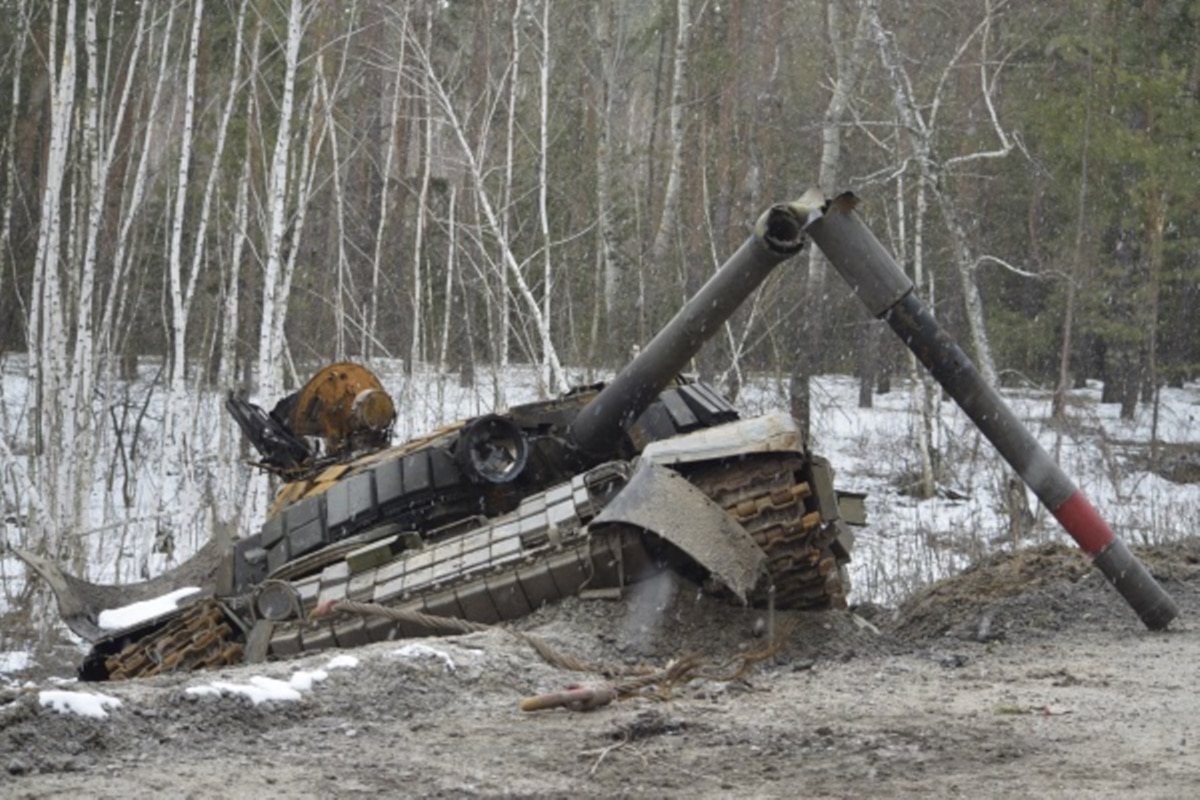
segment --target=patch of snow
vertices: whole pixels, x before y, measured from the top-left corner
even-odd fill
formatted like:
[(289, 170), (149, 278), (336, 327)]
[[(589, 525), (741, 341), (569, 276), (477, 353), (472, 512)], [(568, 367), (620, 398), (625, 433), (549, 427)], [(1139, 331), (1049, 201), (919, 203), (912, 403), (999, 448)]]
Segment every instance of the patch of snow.
[(247, 683), (235, 683), (224, 681), (214, 681), (210, 683), (186, 688), (185, 694), (192, 697), (218, 697), (226, 694), (246, 697), (255, 705), (270, 701), (281, 702), (295, 702), (301, 700), (302, 694), (312, 690), (314, 685), (327, 679), (328, 673), (324, 670), (296, 670), (287, 681), (257, 675), (250, 677)]
[(0, 675), (12, 672), (21, 671), (27, 669), (32, 662), (32, 655), (27, 651), (8, 651), (6, 652), (0, 652)]
[(42, 707), (47, 707), (59, 713), (72, 714), (94, 718), (107, 718), (109, 709), (121, 707), (122, 703), (119, 699), (107, 695), (85, 692), (80, 692), (61, 690), (44, 690), (39, 693), (39, 702)]
[(418, 643), (410, 643), (390, 653), (394, 657), (409, 660), (434, 660), (439, 661), (444, 665), (446, 672), (453, 672), (457, 669), (454, 662), (446, 652)]
[(352, 669), (358, 667), (360, 663), (359, 658), (351, 655), (342, 654), (331, 659), (326, 666), (326, 670), (343, 669)]
[(268, 701), (285, 702), (295, 702), (301, 699), (301, 692), (288, 686), (285, 682), (253, 676), (250, 683), (243, 684), (221, 681), (215, 681), (210, 684), (186, 688), (185, 693), (190, 696), (204, 697), (226, 695), (242, 696), (247, 698), (256, 706)]
[(100, 628), (107, 630), (123, 629), (172, 611), (178, 607), (178, 601), (200, 592), (200, 587), (184, 587), (162, 596), (116, 608), (102, 611), (97, 621)]
[(315, 683), (325, 681), (329, 674), (324, 670), (318, 669), (309, 671), (303, 670), (299, 670), (294, 673), (286, 684), (297, 691), (305, 692), (310, 691)]

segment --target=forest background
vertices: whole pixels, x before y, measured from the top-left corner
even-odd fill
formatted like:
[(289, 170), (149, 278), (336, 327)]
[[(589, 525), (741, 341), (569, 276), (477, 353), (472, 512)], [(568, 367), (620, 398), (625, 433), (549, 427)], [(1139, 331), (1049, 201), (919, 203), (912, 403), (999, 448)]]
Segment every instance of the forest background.
[[(772, 202), (795, 198), (811, 185), (861, 195), (860, 212), (992, 382), (1056, 388), (1055, 414), (1062, 414), (1068, 388), (1096, 379), (1124, 417), (1200, 372), (1200, 113), (1200, 0), (591, 0), (344, 0), (0, 0), (0, 257), (0, 366), (24, 380), (0, 400), (0, 509), (5, 539), (84, 565), (84, 533), (147, 525), (166, 557), (174, 540), (202, 541), (217, 527), (237, 532), (261, 517), (267, 487), (251, 477), (233, 424), (209, 428), (226, 389), (245, 391), (267, 406), (323, 363), (344, 359), (399, 362), (408, 374), (448, 375), (490, 388), (492, 404), (503, 407), (509, 370), (533, 366), (541, 395), (607, 374), (648, 338), (744, 239), (754, 218)], [(861, 404), (910, 364), (814, 252), (779, 271), (700, 356), (695, 369), (735, 397), (747, 375), (771, 375), (789, 385), (793, 413), (807, 420), (809, 376), (850, 371), (862, 378)], [(921, 442), (924, 492), (937, 480), (937, 443), (927, 427)], [(147, 474), (178, 478), (149, 508), (136, 497)]]

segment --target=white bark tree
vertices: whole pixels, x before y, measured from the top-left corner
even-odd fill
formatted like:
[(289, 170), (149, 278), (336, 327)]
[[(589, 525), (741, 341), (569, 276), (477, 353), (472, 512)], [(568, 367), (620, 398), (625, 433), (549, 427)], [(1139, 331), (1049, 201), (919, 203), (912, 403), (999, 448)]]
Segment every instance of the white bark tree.
[(684, 121), (689, 43), (691, 24), (690, 0), (676, 0), (677, 26), (673, 60), (672, 87), (670, 105), (670, 155), (668, 164), (667, 181), (662, 203), (662, 209), (650, 253), (652, 266), (664, 266), (673, 239), (677, 234), (685, 128)]
[[(878, 0), (857, 0), (858, 16), (848, 43), (845, 39), (843, 16), (843, 0), (826, 0), (826, 37), (831, 54), (834, 73), (830, 96), (822, 121), (822, 143), (817, 185), (831, 198), (841, 191), (839, 176), (844, 123), (852, 96), (866, 62), (866, 51), (871, 42), (870, 24), (878, 15)], [(811, 421), (811, 401), (809, 381), (816, 370), (820, 350), (812, 345), (824, 335), (828, 264), (819, 248), (811, 247), (809, 253), (806, 293), (809, 312), (803, 317), (796, 356), (796, 370), (790, 386), (792, 414), (808, 432)]]
[(542, 312), (541, 304), (526, 280), (522, 262), (517, 259), (510, 241), (504, 237), (500, 218), (486, 181), (486, 169), (469, 139), (466, 127), (451, 94), (443, 80), (426, 44), (410, 34), (409, 46), (413, 51), (420, 77), (419, 81), (430, 91), (433, 105), (458, 144), (464, 160), (465, 173), (484, 217), (486, 228), (500, 250), (503, 261), (500, 268), (506, 270), (517, 293), (523, 302), (539, 341), (540, 350), (549, 368), (550, 381), (548, 389), (553, 392), (561, 392), (567, 388), (565, 374), (552, 339), (549, 321)]
[(62, 280), (64, 227), (61, 222), (69, 164), (71, 134), (75, 115), (77, 40), (76, 35), (77, 3), (73, 0), (66, 5), (66, 17), (61, 51), (58, 42), (58, 3), (52, 8), (47, 63), (50, 91), (50, 124), (31, 297), (26, 321), (31, 409), (30, 417), (35, 423), (35, 480), (45, 487), (46, 517), (32, 520), (35, 540), (51, 554), (63, 556), (73, 539), (66, 534), (77, 530), (71, 481), (73, 469), (67, 450), (75, 442), (75, 420), (73, 412), (65, 413), (59, 401), (70, 378)]
[[(982, 300), (975, 276), (980, 260), (973, 255), (965, 229), (953, 200), (944, 190), (945, 181), (962, 165), (983, 160), (1007, 157), (1016, 147), (1016, 143), (1000, 123), (993, 99), (1003, 64), (994, 70), (988, 51), (992, 23), (1007, 1), (994, 4), (987, 1), (983, 18), (963, 40), (940, 73), (930, 98), (924, 102), (919, 101), (893, 33), (884, 28), (876, 9), (872, 13), (872, 27), (882, 63), (891, 87), (894, 106), (910, 141), (918, 174), (918, 203), (916, 225), (924, 225), (925, 199), (932, 195), (940, 210), (955, 252), (955, 267), (959, 277), (972, 343), (981, 373), (989, 383), (995, 384), (997, 374), (985, 323)], [(950, 79), (972, 46), (979, 47), (979, 72), (981, 93), (998, 146), (994, 149), (945, 158), (936, 150), (940, 119)], [(914, 248), (914, 259), (921, 253)]]
[[(895, 113), (913, 155), (901, 167), (902, 174), (912, 162), (917, 172), (914, 232), (911, 253), (915, 284), (927, 294), (927, 302), (933, 305), (933, 281), (925, 282), (925, 230), (930, 196), (938, 204), (951, 244), (976, 361), (983, 378), (993, 386), (998, 381), (975, 271), (986, 258), (975, 258), (957, 207), (947, 192), (945, 183), (962, 165), (1005, 157), (1015, 150), (1018, 142), (1001, 125), (993, 99), (1004, 62), (996, 67), (988, 50), (993, 22), (1006, 2), (985, 1), (984, 16), (960, 43), (938, 75), (930, 99), (920, 102), (893, 33), (884, 27), (876, 10), (872, 10), (871, 24), (880, 59), (890, 86)], [(938, 152), (939, 116), (945, 104), (950, 79), (972, 46), (979, 50), (978, 69), (981, 95), (998, 147), (946, 158)], [(913, 361), (922, 425), (919, 443), (921, 458), (921, 497), (932, 497), (936, 489), (937, 418), (940, 395), (929, 377)], [(1006, 492), (1014, 525), (1022, 524), (1029, 517), (1028, 499), (1023, 492)]]
[[(549, 157), (549, 103), (551, 70), (550, 55), (550, 0), (542, 0), (542, 8), (540, 48), (538, 56), (539, 78), (539, 124), (538, 183), (538, 212), (542, 244), (542, 318), (548, 326), (552, 317), (552, 301), (554, 289), (552, 251), (554, 246), (551, 237), (548, 203), (549, 191), (548, 163)], [(543, 350), (543, 359), (540, 388), (550, 387), (554, 378), (548, 350)]]
[[(607, 331), (610, 335), (618, 306), (618, 297), (624, 271), (619, 249), (614, 205), (612, 200), (613, 168), (613, 131), (612, 122), (618, 70), (625, 48), (624, 30), (613, 3), (605, 2), (594, 5), (598, 63), (593, 80), (598, 128), (595, 158), (596, 186), (598, 280), (600, 284), (595, 301), (598, 308), (602, 308)], [(600, 338), (600, 312), (594, 312), (591, 336), (592, 347)]]
[(300, 48), (304, 32), (306, 12), (303, 0), (291, 0), (288, 16), (287, 35), (284, 46), (285, 58), (278, 124), (270, 167), (267, 201), (268, 225), (256, 377), (259, 397), (272, 398), (279, 395), (283, 384), (282, 372), (284, 353), (283, 331), (287, 310), (287, 291), (291, 288), (284, 250), (286, 229), (289, 219), (289, 188), (291, 139)]
[(178, 436), (179, 420), (186, 412), (186, 353), (190, 291), (195, 285), (195, 274), (184, 276), (183, 240), (194, 139), (196, 76), (204, 1), (195, 0), (187, 56), (183, 115), (176, 174), (175, 195), (172, 216), (168, 268), (171, 321), (170, 329), (171, 347), (169, 394), (164, 419), (164, 462), (170, 461), (174, 469), (178, 467), (186, 445)]
[[(422, 152), (420, 187), (417, 198), (416, 219), (414, 232), (413, 255), (410, 268), (412, 284), (411, 341), (408, 371), (413, 375), (420, 362), (424, 361), (422, 316), (424, 271), (424, 237), (427, 220), (430, 188), (433, 176), (435, 122), (434, 118), (433, 93), (431, 87), (432, 75), (426, 74), (422, 78), (421, 93), (423, 107)], [(432, 13), (427, 13), (425, 23), (423, 52), (427, 53), (432, 46)]]
[[(385, 252), (387, 227), (392, 213), (390, 205), (390, 189), (398, 151), (397, 135), (400, 127), (404, 80), (403, 73), (406, 56), (406, 46), (407, 37), (401, 36), (395, 62), (393, 89), (390, 106), (390, 119), (384, 161), (382, 169), (382, 184), (380, 189), (378, 222), (374, 237), (374, 245), (371, 263), (371, 288), (367, 319), (363, 331), (361, 351), (364, 357), (369, 359), (378, 344), (378, 315), (383, 257)], [(409, 4), (404, 4), (401, 14), (401, 30), (407, 26)]]

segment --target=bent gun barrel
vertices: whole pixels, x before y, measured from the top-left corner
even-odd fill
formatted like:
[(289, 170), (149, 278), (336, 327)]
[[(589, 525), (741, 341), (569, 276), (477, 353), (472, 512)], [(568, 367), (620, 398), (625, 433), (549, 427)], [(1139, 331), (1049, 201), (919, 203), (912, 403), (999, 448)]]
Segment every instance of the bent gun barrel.
[[(807, 220), (801, 212), (803, 198), (790, 206), (778, 205), (767, 210), (758, 220), (750, 237), (624, 369), (577, 416), (570, 426), (569, 438), (579, 449), (593, 455), (610, 454), (622, 432), (631, 425), (765, 279), (776, 266), (799, 252), (803, 242), (803, 226)], [(819, 202), (811, 211), (819, 211)]]
[(875, 316), (885, 320), (1063, 526), (1150, 629), (1163, 629), (1180, 613), (1174, 601), (1103, 520), (1089, 501), (1009, 408), (952, 338), (945, 332), (913, 292), (911, 282), (854, 211), (853, 195), (844, 195), (827, 204), (823, 217), (807, 227), (807, 233)]

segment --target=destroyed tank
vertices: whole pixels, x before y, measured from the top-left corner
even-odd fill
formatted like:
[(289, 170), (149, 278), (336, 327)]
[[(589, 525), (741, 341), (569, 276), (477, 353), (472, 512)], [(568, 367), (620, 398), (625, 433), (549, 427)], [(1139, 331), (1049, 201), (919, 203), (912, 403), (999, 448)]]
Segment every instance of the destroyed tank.
[[(801, 249), (803, 219), (792, 209), (776, 206), (761, 217), (748, 241), (610, 383), (573, 388), (560, 396), (450, 424), (399, 445), (388, 444), (395, 406), (373, 374), (357, 364), (332, 364), (269, 412), (232, 394), (226, 405), (261, 456), (258, 464), (283, 482), (262, 529), (226, 545), (212, 542), (174, 572), (143, 584), (107, 588), (78, 581), (31, 554), (22, 554), (54, 587), (65, 622), (94, 645), (79, 674), (86, 679), (101, 680), (283, 657), (316, 650), (431, 633), (427, 618), (418, 625), (392, 615), (328, 615), (314, 622), (313, 611), (348, 601), (479, 623), (511, 621), (568, 596), (615, 597), (628, 585), (670, 569), (733, 601), (780, 608), (821, 609), (845, 607), (852, 535), (847, 525), (863, 522), (861, 496), (836, 492), (829, 463), (809, 451), (796, 421), (782, 412), (746, 419), (712, 386), (680, 375), (691, 359), (775, 267)], [(96, 625), (99, 611), (189, 585), (202, 589), (182, 608), (113, 633)]]
[[(787, 608), (835, 608), (845, 604), (852, 524), (862, 522), (862, 497), (835, 491), (829, 464), (809, 451), (794, 420), (781, 413), (746, 420), (710, 386), (679, 376), (692, 358), (777, 265), (799, 252), (806, 232), (874, 315), (887, 323), (1004, 457), (1150, 629), (1163, 630), (1179, 615), (1178, 606), (1017, 418), (915, 295), (912, 283), (855, 213), (856, 198), (847, 192), (828, 201), (815, 189), (793, 202), (774, 206), (760, 217), (746, 242), (610, 384), (576, 388), (556, 398), (454, 423), (395, 447), (388, 443), (395, 406), (375, 377), (358, 365), (334, 364), (269, 412), (233, 396), (227, 406), (263, 458), (259, 465), (284, 481), (262, 529), (233, 543), (215, 537), (184, 564), (148, 582), (105, 587), (74, 578), (37, 553), (11, 548), (52, 586), (65, 624), (94, 645), (79, 674), (91, 681), (230, 664), (511, 620), (568, 596), (617, 596), (628, 584), (673, 570), (734, 601)], [(112, 630), (102, 613), (186, 588), (195, 589), (182, 606)]]

